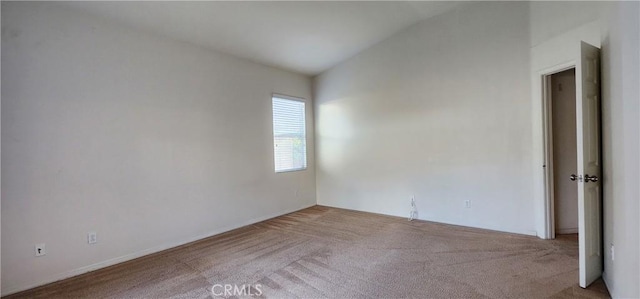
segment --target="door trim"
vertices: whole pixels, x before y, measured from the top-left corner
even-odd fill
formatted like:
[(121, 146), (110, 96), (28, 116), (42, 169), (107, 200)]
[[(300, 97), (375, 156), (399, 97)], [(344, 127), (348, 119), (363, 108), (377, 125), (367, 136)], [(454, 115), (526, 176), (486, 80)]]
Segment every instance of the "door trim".
[(548, 211), (551, 206), (552, 202), (548, 202), (546, 194), (546, 185), (545, 162), (549, 160), (546, 154), (547, 143), (545, 139), (546, 124), (543, 113), (545, 109), (544, 102), (543, 86), (545, 76), (575, 67), (580, 56), (580, 44), (582, 40), (600, 48), (600, 24), (596, 22), (590, 22), (535, 45), (531, 49), (531, 106), (532, 128), (532, 155), (531, 159), (533, 208), (535, 212), (535, 228), (538, 238), (549, 239), (553, 238)]
[(543, 158), (543, 173), (544, 177), (543, 181), (544, 187), (544, 225), (546, 233), (543, 237), (546, 239), (555, 239), (555, 207), (554, 188), (553, 141), (552, 125), (551, 84), (551, 76), (567, 70), (576, 68), (576, 61), (572, 60), (541, 71), (539, 73), (542, 85), (542, 108)]

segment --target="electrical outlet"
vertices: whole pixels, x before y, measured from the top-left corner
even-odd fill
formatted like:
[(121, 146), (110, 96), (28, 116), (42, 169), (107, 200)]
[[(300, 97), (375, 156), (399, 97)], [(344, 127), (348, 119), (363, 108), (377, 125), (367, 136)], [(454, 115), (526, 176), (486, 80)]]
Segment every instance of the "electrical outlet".
[(464, 207), (467, 208), (471, 208), (471, 200), (465, 200), (464, 203)]
[(87, 236), (88, 245), (89, 244), (93, 244), (97, 243), (97, 233), (95, 232), (89, 232)]
[(36, 244), (35, 247), (35, 256), (37, 257), (46, 255), (46, 248), (44, 243), (40, 243), (42, 244)]
[(614, 246), (612, 243), (610, 246), (610, 256), (612, 261), (614, 261), (615, 257), (615, 253)]

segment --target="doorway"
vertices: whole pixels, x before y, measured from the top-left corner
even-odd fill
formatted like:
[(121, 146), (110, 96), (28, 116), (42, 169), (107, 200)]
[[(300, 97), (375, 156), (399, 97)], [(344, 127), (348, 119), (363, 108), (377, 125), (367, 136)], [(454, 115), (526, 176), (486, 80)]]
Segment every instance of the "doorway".
[(549, 106), (550, 120), (549, 124), (551, 149), (550, 158), (550, 171), (553, 175), (552, 189), (553, 210), (553, 218), (552, 231), (557, 235), (578, 234), (578, 188), (576, 182), (570, 179), (577, 173), (577, 145), (575, 68), (573, 68), (550, 75), (549, 89), (551, 94)]
[(556, 237), (555, 205), (554, 196), (554, 177), (562, 178), (562, 174), (554, 175), (553, 169), (552, 107), (551, 103), (552, 91), (552, 76), (567, 70), (575, 69), (575, 82), (577, 166), (575, 172), (568, 179), (574, 182), (578, 191), (578, 245), (579, 285), (584, 288), (588, 286), (603, 274), (602, 217), (602, 180), (600, 110), (600, 49), (596, 46), (599, 42), (591, 44), (583, 40), (599, 41), (597, 34), (597, 23), (592, 27), (588, 26), (577, 31), (572, 31), (532, 48), (532, 78), (533, 86), (542, 87), (532, 89), (534, 123), (534, 149), (536, 153), (533, 160), (535, 173), (534, 180), (534, 193), (539, 211), (538, 223), (538, 236), (545, 239), (552, 239)]
[[(576, 59), (538, 72), (542, 85), (542, 106), (544, 162), (542, 166), (544, 175), (544, 234), (545, 238), (552, 239), (556, 237), (557, 217), (555, 196), (561, 197), (561, 187), (567, 179), (573, 183), (577, 189), (578, 215), (578, 237), (579, 285), (585, 288), (601, 276), (603, 268), (602, 239), (602, 197), (600, 139), (600, 49), (584, 42), (580, 42), (580, 47), (576, 49)], [(552, 97), (554, 93), (558, 94), (559, 86), (552, 83), (565, 78), (563, 72), (574, 70), (575, 100), (576, 171), (568, 176), (562, 173), (562, 169), (556, 169), (554, 163), (561, 164), (562, 159), (553, 157), (554, 153), (563, 150), (554, 148), (553, 127), (553, 106)], [(556, 111), (556, 116), (565, 117)]]

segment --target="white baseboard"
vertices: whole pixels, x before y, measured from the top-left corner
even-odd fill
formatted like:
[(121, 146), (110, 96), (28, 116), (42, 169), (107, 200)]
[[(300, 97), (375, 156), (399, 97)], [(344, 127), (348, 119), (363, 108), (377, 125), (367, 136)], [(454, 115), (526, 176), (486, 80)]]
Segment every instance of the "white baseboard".
[(107, 267), (148, 255), (196, 241), (210, 237), (236, 229), (242, 227), (287, 214), (314, 206), (315, 204), (308, 205), (271, 214), (251, 219), (238, 224), (227, 226), (206, 234), (193, 237), (177, 242), (162, 245), (150, 248), (133, 253), (111, 259), (57, 274), (43, 279), (36, 283), (23, 285), (8, 286), (2, 290), (1, 296), (5, 296), (48, 284)]
[(564, 229), (556, 229), (556, 234), (577, 234), (579, 232), (578, 228), (568, 228)]
[(607, 272), (603, 272), (602, 274), (602, 278), (604, 283), (607, 288), (608, 291), (611, 296), (611, 298), (619, 298), (610, 287), (610, 285), (607, 278), (606, 273)]
[[(516, 230), (501, 228), (483, 227), (446, 221), (430, 219), (420, 216), (415, 220), (421, 220), (435, 223), (451, 225), (470, 228), (475, 228), (484, 230), (504, 233), (508, 233), (531, 236), (537, 236), (537, 232), (534, 230), (514, 229)], [(355, 211), (363, 212), (381, 215), (397, 217), (403, 218), (407, 219), (407, 216), (394, 213), (383, 212), (370, 210), (339, 206), (337, 205), (332, 205), (324, 203), (318, 203), (319, 206), (323, 206)]]

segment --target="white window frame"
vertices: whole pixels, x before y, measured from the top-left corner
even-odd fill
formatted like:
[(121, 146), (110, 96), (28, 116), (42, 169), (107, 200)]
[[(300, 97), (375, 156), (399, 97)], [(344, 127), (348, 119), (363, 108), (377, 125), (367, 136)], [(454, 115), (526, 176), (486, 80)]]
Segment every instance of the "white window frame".
[[(274, 163), (273, 165), (275, 173), (283, 173), (301, 171), (307, 170), (308, 166), (307, 127), (307, 102), (304, 98), (294, 97), (281, 94), (273, 93), (271, 99), (271, 116), (272, 130), (273, 152)], [(276, 144), (275, 127), (273, 113), (273, 104), (274, 98), (292, 101), (300, 102), (303, 104), (304, 112), (303, 110), (304, 144), (304, 166), (299, 168), (295, 168), (283, 169), (278, 170), (276, 167)]]

